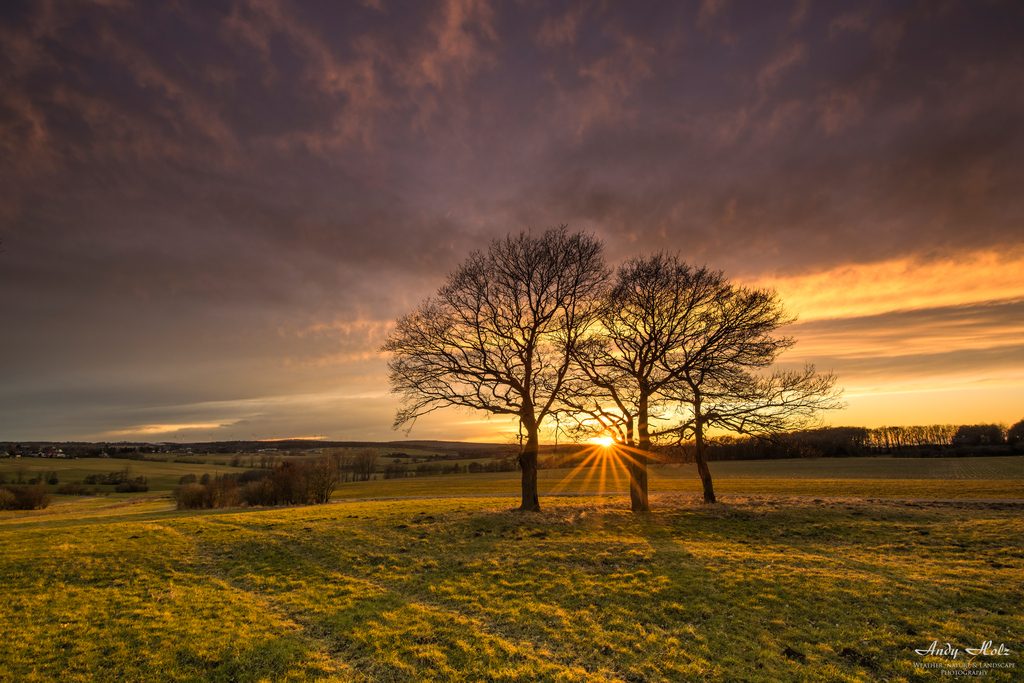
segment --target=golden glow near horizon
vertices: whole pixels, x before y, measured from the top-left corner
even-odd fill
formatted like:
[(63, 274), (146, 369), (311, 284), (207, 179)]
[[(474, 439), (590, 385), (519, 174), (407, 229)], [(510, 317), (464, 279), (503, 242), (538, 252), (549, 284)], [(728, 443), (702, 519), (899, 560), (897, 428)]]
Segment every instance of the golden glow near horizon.
[[(610, 269), (634, 255), (665, 251), (751, 286), (773, 287), (798, 323), (779, 332), (798, 340), (779, 367), (834, 370), (851, 408), (825, 415), (826, 424), (1014, 423), (1024, 416), (1024, 193), (1020, 192), (1021, 82), (1019, 59), (1016, 32), (991, 30), (1019, 22), (1019, 3), (954, 3), (924, 21), (908, 20), (903, 3), (752, 3), (737, 13), (726, 2), (646, 3), (642, 18), (628, 3), (573, 3), (573, 10), (541, 3), (417, 3), (417, 21), (379, 11), (380, 2), (334, 3), (329, 13), (274, 2), (175, 3), (175, 13), (119, 12), (114, 22), (107, 2), (54, 3), (31, 2), (1, 29), (7, 68), (0, 94), (0, 140), (7, 169), (0, 209), (0, 293), (12, 332), (3, 336), (0, 439), (21, 441), (201, 441), (311, 434), (337, 441), (435, 440), (519, 444), (516, 420), (464, 410), (439, 410), (408, 433), (391, 430), (399, 397), (389, 391), (383, 343), (399, 319), (438, 288), (455, 265), (496, 237), (560, 224), (601, 238)], [(731, 77), (719, 87), (705, 88), (704, 65), (728, 63)], [(302, 95), (281, 108), (282, 74), (300, 74)], [(201, 180), (205, 190), (197, 201), (180, 201), (183, 189)], [(81, 54), (90, 56), (87, 88), (82, 83)], [(246, 112), (273, 111), (272, 125)], [(557, 429), (545, 418), (548, 443)]]
[(205, 423), (169, 424), (156, 424), (135, 426), (127, 429), (107, 432), (101, 435), (109, 439), (124, 437), (142, 437), (158, 435), (176, 434), (180, 432), (193, 431), (200, 432), (205, 431), (220, 431), (224, 424), (217, 422)]
[(953, 306), (997, 300), (1024, 299), (1024, 250), (1017, 249), (1004, 252), (980, 251), (927, 262), (917, 259), (899, 259), (875, 263), (840, 267), (812, 274), (758, 280), (756, 285), (776, 288), (788, 311), (798, 315), (800, 321), (877, 315), (891, 311)]
[[(787, 310), (799, 318), (797, 324), (780, 332), (795, 336), (797, 345), (780, 359), (787, 367), (812, 362), (822, 371), (835, 370), (849, 408), (822, 416), (824, 424), (873, 427), (896, 424), (1014, 422), (1024, 416), (1024, 314), (1024, 249), (1011, 248), (1001, 252), (977, 250), (952, 259), (903, 258), (869, 264), (842, 266), (818, 273), (746, 280), (749, 285), (775, 287)], [(291, 372), (309, 366), (358, 366), (357, 382), (340, 389), (180, 406), (181, 412), (201, 419), (147, 423), (91, 435), (97, 440), (195, 440), (241, 438), (267, 440), (272, 434), (317, 433), (319, 425), (331, 423), (332, 415), (360, 413), (381, 424), (374, 438), (381, 441), (407, 438), (387, 429), (394, 406), (393, 399), (380, 383), (382, 361), (374, 350), (356, 349), (342, 357), (336, 355), (303, 363), (289, 359), (284, 363)], [(456, 411), (445, 411), (420, 421), (410, 438), (496, 443), (515, 443), (516, 420)], [(254, 413), (281, 415), (280, 423), (255, 429), (244, 426)], [(609, 449), (614, 439), (604, 434), (584, 441), (600, 449)], [(386, 324), (361, 323), (341, 330), (387, 330)], [(310, 327), (316, 335), (336, 328), (337, 324)], [(347, 434), (327, 434), (326, 439), (356, 438)], [(303, 420), (287, 421), (299, 413)]]
[[(552, 488), (553, 493), (568, 490), (571, 485), (573, 490), (595, 490), (601, 492), (616, 492), (623, 493), (629, 491), (629, 476), (627, 465), (632, 462), (665, 462), (664, 457), (656, 452), (647, 452), (612, 442), (605, 446), (603, 437), (595, 437), (589, 440), (592, 445), (582, 452), (583, 457), (579, 464), (557, 482)], [(596, 486), (591, 485), (596, 481)]]
[(798, 323), (787, 331), (797, 339), (797, 344), (782, 360), (788, 363), (814, 362), (820, 370), (836, 370), (849, 408), (823, 416), (826, 424), (845, 424), (872, 427), (897, 424), (1012, 422), (1024, 416), (1024, 353), (1020, 353), (1024, 330), (1024, 318), (1019, 314), (1024, 301), (1024, 250), (1016, 248), (1002, 252), (976, 251), (941, 260), (901, 259), (865, 265), (845, 266), (815, 274), (763, 280), (756, 284), (776, 288), (788, 311), (798, 316)]

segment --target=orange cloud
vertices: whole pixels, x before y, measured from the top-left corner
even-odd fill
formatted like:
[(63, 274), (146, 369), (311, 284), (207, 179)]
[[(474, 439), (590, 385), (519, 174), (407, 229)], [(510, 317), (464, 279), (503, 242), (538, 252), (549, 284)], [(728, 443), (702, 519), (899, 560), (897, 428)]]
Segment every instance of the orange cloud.
[(1024, 298), (1024, 248), (1016, 247), (1004, 252), (989, 250), (965, 253), (961, 256), (930, 260), (906, 258), (868, 264), (838, 267), (830, 270), (806, 275), (760, 280), (758, 285), (775, 287), (789, 310), (805, 321), (819, 319), (874, 315), (890, 311), (949, 306), (998, 300)]
[(136, 425), (125, 429), (106, 432), (98, 436), (104, 438), (111, 439), (125, 437), (143, 437), (158, 434), (166, 434), (174, 432), (182, 432), (188, 430), (203, 430), (218, 429), (229, 425), (214, 422), (212, 423), (161, 424)]

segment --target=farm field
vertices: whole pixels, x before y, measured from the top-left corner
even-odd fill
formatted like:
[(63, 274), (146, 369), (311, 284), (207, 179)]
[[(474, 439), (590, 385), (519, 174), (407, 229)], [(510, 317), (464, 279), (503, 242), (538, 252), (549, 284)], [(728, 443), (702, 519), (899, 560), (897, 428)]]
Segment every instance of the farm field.
[[(1024, 498), (1024, 456), (968, 458), (862, 458), (710, 462), (717, 493), (877, 497), (968, 498)], [(216, 464), (212, 460), (207, 464), (99, 459), (66, 460), (0, 459), (0, 475), (12, 482), (17, 468), (23, 466), (25, 479), (50, 470), (58, 472), (61, 483), (82, 479), (89, 474), (117, 472), (128, 466), (134, 476), (148, 476), (150, 492), (169, 492), (183, 475), (208, 473), (212, 476), (242, 472), (247, 469)], [(371, 498), (404, 496), (488, 494), (518, 494), (521, 475), (517, 472), (427, 476), (384, 480), (379, 473), (376, 481), (340, 483), (335, 492), (335, 498)], [(623, 492), (629, 490), (624, 470), (609, 463), (589, 468), (540, 470), (539, 487), (544, 493)], [(653, 492), (697, 492), (702, 489), (693, 464), (664, 464), (650, 467), (650, 487)], [(99, 489), (112, 490), (111, 485)]]
[(660, 494), (650, 515), (630, 515), (623, 497), (547, 497), (543, 513), (514, 513), (507, 497), (334, 502), (330, 505), (267, 510), (180, 512), (160, 497), (83, 498), (0, 519), (4, 597), (0, 602), (0, 637), (5, 644), (0, 680), (33, 681), (482, 681), (924, 681), (940, 674), (914, 665), (944, 661), (914, 653), (935, 641), (979, 648), (986, 639), (1014, 651), (1010, 656), (978, 656), (974, 663), (1015, 667), (986, 669), (986, 680), (1019, 680), (1024, 629), (1024, 522), (1019, 505), (933, 504), (740, 497), (707, 507), (691, 496)]

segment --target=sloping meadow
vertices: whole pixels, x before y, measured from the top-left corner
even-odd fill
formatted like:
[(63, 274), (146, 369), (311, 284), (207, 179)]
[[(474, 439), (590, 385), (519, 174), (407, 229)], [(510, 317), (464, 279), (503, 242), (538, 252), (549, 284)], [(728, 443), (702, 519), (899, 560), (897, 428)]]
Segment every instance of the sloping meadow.
[[(0, 521), (4, 593), (0, 605), (0, 680), (333, 681), (593, 681), (819, 681), (926, 680), (940, 675), (934, 667), (987, 665), (987, 681), (1019, 678), (1024, 637), (1024, 527), (1019, 506), (967, 504), (868, 503), (856, 500), (725, 497), (727, 502), (704, 507), (691, 496), (654, 496), (655, 512), (637, 517), (624, 510), (629, 501), (619, 498), (545, 498), (543, 513), (513, 513), (510, 499), (465, 498), (350, 502), (272, 510), (176, 512), (156, 501), (104, 515), (94, 505), (80, 517), (72, 504), (62, 513)], [(916, 653), (936, 642), (961, 648), (1004, 645), (1012, 654), (947, 657)]]

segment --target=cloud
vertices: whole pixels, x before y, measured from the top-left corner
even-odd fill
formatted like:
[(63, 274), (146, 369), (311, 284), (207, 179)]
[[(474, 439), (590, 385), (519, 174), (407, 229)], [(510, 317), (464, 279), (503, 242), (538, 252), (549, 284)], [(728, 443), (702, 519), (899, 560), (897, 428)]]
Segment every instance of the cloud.
[(785, 331), (799, 341), (781, 360), (781, 367), (799, 368), (807, 361), (815, 363), (818, 369), (835, 372), (851, 410), (828, 417), (831, 423), (876, 426), (882, 424), (963, 423), (1014, 421), (1024, 390), (1024, 298), (888, 312), (874, 315), (822, 319), (797, 323)]
[(288, 148), (297, 143), (325, 157), (356, 144), (371, 150), (379, 149), (381, 133), (396, 124), (395, 114), (413, 112), (407, 122), (416, 130), (423, 130), (442, 107), (442, 100), (458, 92), (470, 77), (494, 63), (487, 46), (497, 39), (492, 25), (493, 15), (488, 3), (481, 0), (446, 0), (424, 19), (425, 24), (399, 38), (371, 30), (346, 36), (340, 41), (324, 36), (319, 28), (276, 0), (250, 0), (238, 3), (224, 22), (225, 33), (257, 49), (265, 69), (264, 84), (271, 89), (281, 82), (272, 40), (282, 34), (294, 50), (304, 58), (303, 81), (311, 88), (310, 92), (297, 91), (297, 97), (313, 101), (324, 99), (330, 124), (293, 130), (279, 137), (276, 143)]
[(536, 35), (537, 42), (543, 47), (550, 49), (565, 45), (573, 46), (576, 42), (580, 26), (587, 11), (587, 6), (581, 3), (572, 7), (560, 16), (552, 15), (544, 17)]
[(953, 351), (979, 351), (994, 350), (998, 353), (1017, 346), (1024, 337), (1024, 299), (1017, 299), (915, 309), (882, 313), (874, 315), (825, 319), (798, 323), (787, 329), (799, 340), (799, 353), (815, 356), (826, 354), (847, 359), (884, 358), (917, 354), (938, 354)]
[(766, 91), (776, 84), (787, 70), (805, 60), (807, 56), (807, 47), (803, 43), (795, 42), (780, 51), (766, 64), (759, 69), (756, 80), (759, 88), (762, 92)]
[(829, 38), (833, 39), (842, 32), (848, 31), (854, 33), (863, 33), (867, 31), (869, 27), (869, 17), (871, 13), (871, 7), (862, 7), (862, 8), (849, 12), (844, 13), (834, 18), (829, 25)]
[(385, 362), (374, 353), (393, 320), (431, 293), (469, 252), (510, 231), (566, 223), (604, 238), (612, 264), (640, 252), (669, 249), (745, 283), (774, 285), (802, 320), (800, 348), (841, 365), (851, 387), (901, 363), (940, 378), (950, 363), (987, 381), (1003, 367), (1009, 377), (1015, 326), (984, 317), (981, 307), (1020, 300), (1024, 158), (1024, 63), (1014, 3), (954, 3), (941, 7), (881, 3), (754, 3), (648, 4), (641, 10), (613, 3), (502, 3), (448, 0), (397, 6), (387, 2), (310, 4), (241, 0), (227, 4), (39, 2), (0, 8), (0, 267), (0, 302), (15, 333), (0, 337), (0, 432), (94, 434), (151, 426), (253, 422), (262, 432), (317, 433), (336, 423), (339, 433), (390, 433), (391, 397), (356, 400), (329, 397), (340, 386), (357, 395), (386, 391)]
[(1024, 281), (1020, 276), (1024, 263), (1024, 254), (1019, 247), (1005, 251), (985, 251), (960, 253), (927, 259), (901, 259), (841, 267), (794, 277), (762, 280), (760, 284), (776, 288), (788, 308), (805, 320), (871, 315), (897, 310), (906, 310), (1024, 298)]

